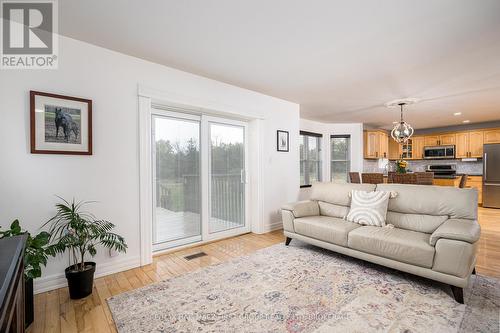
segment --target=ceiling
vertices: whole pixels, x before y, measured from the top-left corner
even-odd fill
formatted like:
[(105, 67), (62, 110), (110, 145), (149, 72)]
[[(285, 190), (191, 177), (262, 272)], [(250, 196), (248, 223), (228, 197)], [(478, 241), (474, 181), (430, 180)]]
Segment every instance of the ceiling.
[[(298, 103), (303, 118), (328, 122), (362, 122), (370, 126), (390, 128), (399, 115), (398, 109), (386, 109), (382, 104), (393, 99), (410, 97), (419, 98), (421, 102), (409, 108), (405, 118), (417, 129), (461, 124), (464, 119), (473, 123), (500, 119), (500, 0), (434, 0), (430, 1), (404, 0), (365, 1), (359, 0), (301, 0), (212, 0), (206, 1), (188, 0), (176, 1), (154, 0), (143, 1), (133, 0), (59, 0), (59, 30), (64, 35), (110, 49)], [(462, 116), (452, 116), (456, 112), (461, 112)]]

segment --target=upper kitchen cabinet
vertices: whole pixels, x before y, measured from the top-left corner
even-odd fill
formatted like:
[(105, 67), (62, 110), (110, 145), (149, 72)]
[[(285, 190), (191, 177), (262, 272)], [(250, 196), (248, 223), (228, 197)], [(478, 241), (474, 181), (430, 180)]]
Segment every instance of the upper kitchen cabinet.
[(483, 151), (484, 135), (484, 131), (469, 131), (467, 132), (462, 132), (456, 133), (456, 149), (455, 153), (457, 158), (478, 158), (482, 157)]
[(473, 131), (469, 132), (469, 157), (477, 158), (481, 158), (483, 155), (484, 133), (483, 131)]
[(456, 147), (455, 152), (456, 158), (466, 158), (468, 157), (469, 149), (469, 133), (467, 132), (461, 132), (456, 134)]
[(388, 134), (381, 130), (368, 130), (364, 132), (364, 158), (369, 159), (387, 158), (389, 151)]
[(425, 141), (425, 137), (421, 136), (414, 136), (416, 137), (412, 137), (412, 148), (413, 154), (412, 159), (423, 159), (424, 153)]
[(397, 160), (401, 158), (401, 145), (391, 138), (390, 137), (388, 141), (389, 149), (388, 158), (391, 160)]
[(427, 146), (438, 146), (439, 144), (439, 135), (428, 135), (424, 137), (424, 145)]
[(456, 143), (456, 138), (455, 134), (444, 134), (439, 136), (439, 145), (455, 145)]
[(500, 143), (500, 129), (490, 129), (492, 130), (488, 130), (484, 131), (484, 144), (489, 144)]
[(453, 134), (447, 133), (449, 134), (433, 135), (426, 135), (424, 141), (424, 146), (438, 146), (451, 145), (455, 145), (456, 143), (456, 138), (455, 134)]
[(389, 136), (387, 133), (383, 132), (380, 135), (380, 156), (384, 158), (388, 158), (389, 152)]

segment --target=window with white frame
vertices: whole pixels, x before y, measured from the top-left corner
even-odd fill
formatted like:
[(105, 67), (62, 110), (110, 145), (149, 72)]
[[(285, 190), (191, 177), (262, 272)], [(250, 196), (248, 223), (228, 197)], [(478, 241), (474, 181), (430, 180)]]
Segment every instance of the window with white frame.
[(348, 178), (350, 170), (350, 135), (331, 135), (331, 163), (330, 167), (331, 173), (331, 181), (348, 181)]
[(299, 144), (300, 150), (300, 187), (309, 187), (314, 181), (321, 181), (321, 142), (322, 134), (300, 131), (300, 140)]

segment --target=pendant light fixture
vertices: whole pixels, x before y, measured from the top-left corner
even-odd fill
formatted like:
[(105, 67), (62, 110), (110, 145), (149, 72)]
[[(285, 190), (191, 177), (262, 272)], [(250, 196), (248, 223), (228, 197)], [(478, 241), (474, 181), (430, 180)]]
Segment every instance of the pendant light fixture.
[(393, 107), (400, 106), (400, 121), (395, 124), (391, 132), (391, 136), (396, 142), (401, 143), (406, 143), (410, 139), (414, 132), (413, 127), (404, 120), (403, 111), (404, 113), (404, 106), (418, 102), (418, 99), (400, 99), (402, 100), (397, 100), (389, 102), (385, 104), (388, 107)]
[(411, 136), (413, 135), (414, 131), (414, 130), (411, 126), (411, 125), (404, 121), (403, 114), (403, 106), (407, 104), (404, 103), (400, 103), (401, 113), (400, 122), (394, 126), (394, 127), (391, 132), (391, 136), (396, 142), (401, 143), (406, 143)]

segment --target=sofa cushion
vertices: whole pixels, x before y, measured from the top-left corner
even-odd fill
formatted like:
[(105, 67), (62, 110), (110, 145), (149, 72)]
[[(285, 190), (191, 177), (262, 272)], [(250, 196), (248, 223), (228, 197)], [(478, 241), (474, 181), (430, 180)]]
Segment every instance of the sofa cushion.
[(397, 197), (389, 201), (389, 211), (410, 214), (418, 214), (438, 216), (442, 216), (446, 215), (452, 218), (472, 219), (473, 220), (477, 219), (477, 189), (462, 189), (444, 186), (431, 186), (396, 184), (378, 184), (376, 190), (385, 191), (393, 191), (398, 193)]
[(350, 206), (350, 194), (352, 190), (371, 191), (375, 190), (376, 185), (372, 184), (344, 184), (328, 182), (318, 182), (312, 184), (311, 200), (321, 201), (343, 206)]
[(310, 216), (308, 217), (296, 218), (294, 221), (294, 228), (296, 233), (342, 246), (347, 246), (348, 234), (351, 230), (361, 227), (359, 224), (348, 222), (342, 219), (333, 217), (323, 216)]
[(428, 268), (432, 267), (435, 249), (429, 243), (430, 235), (423, 233), (396, 228), (364, 226), (351, 231), (348, 236), (348, 247), (360, 251), (376, 255), (406, 263)]
[(374, 191), (370, 192), (353, 190), (352, 195), (351, 207), (346, 219), (348, 221), (358, 223), (364, 225), (370, 225), (382, 227), (386, 224), (386, 217), (388, 204), (391, 193), (382, 191)]
[(320, 215), (321, 215), (340, 218), (344, 219), (347, 215), (349, 211), (349, 207), (347, 206), (338, 205), (325, 202), (319, 200), (318, 205), (319, 203)]
[(420, 232), (427, 233), (432, 233), (442, 224), (449, 218), (447, 215), (441, 216), (436, 216), (420, 214), (407, 214), (387, 211), (386, 223), (391, 224), (398, 228)]

